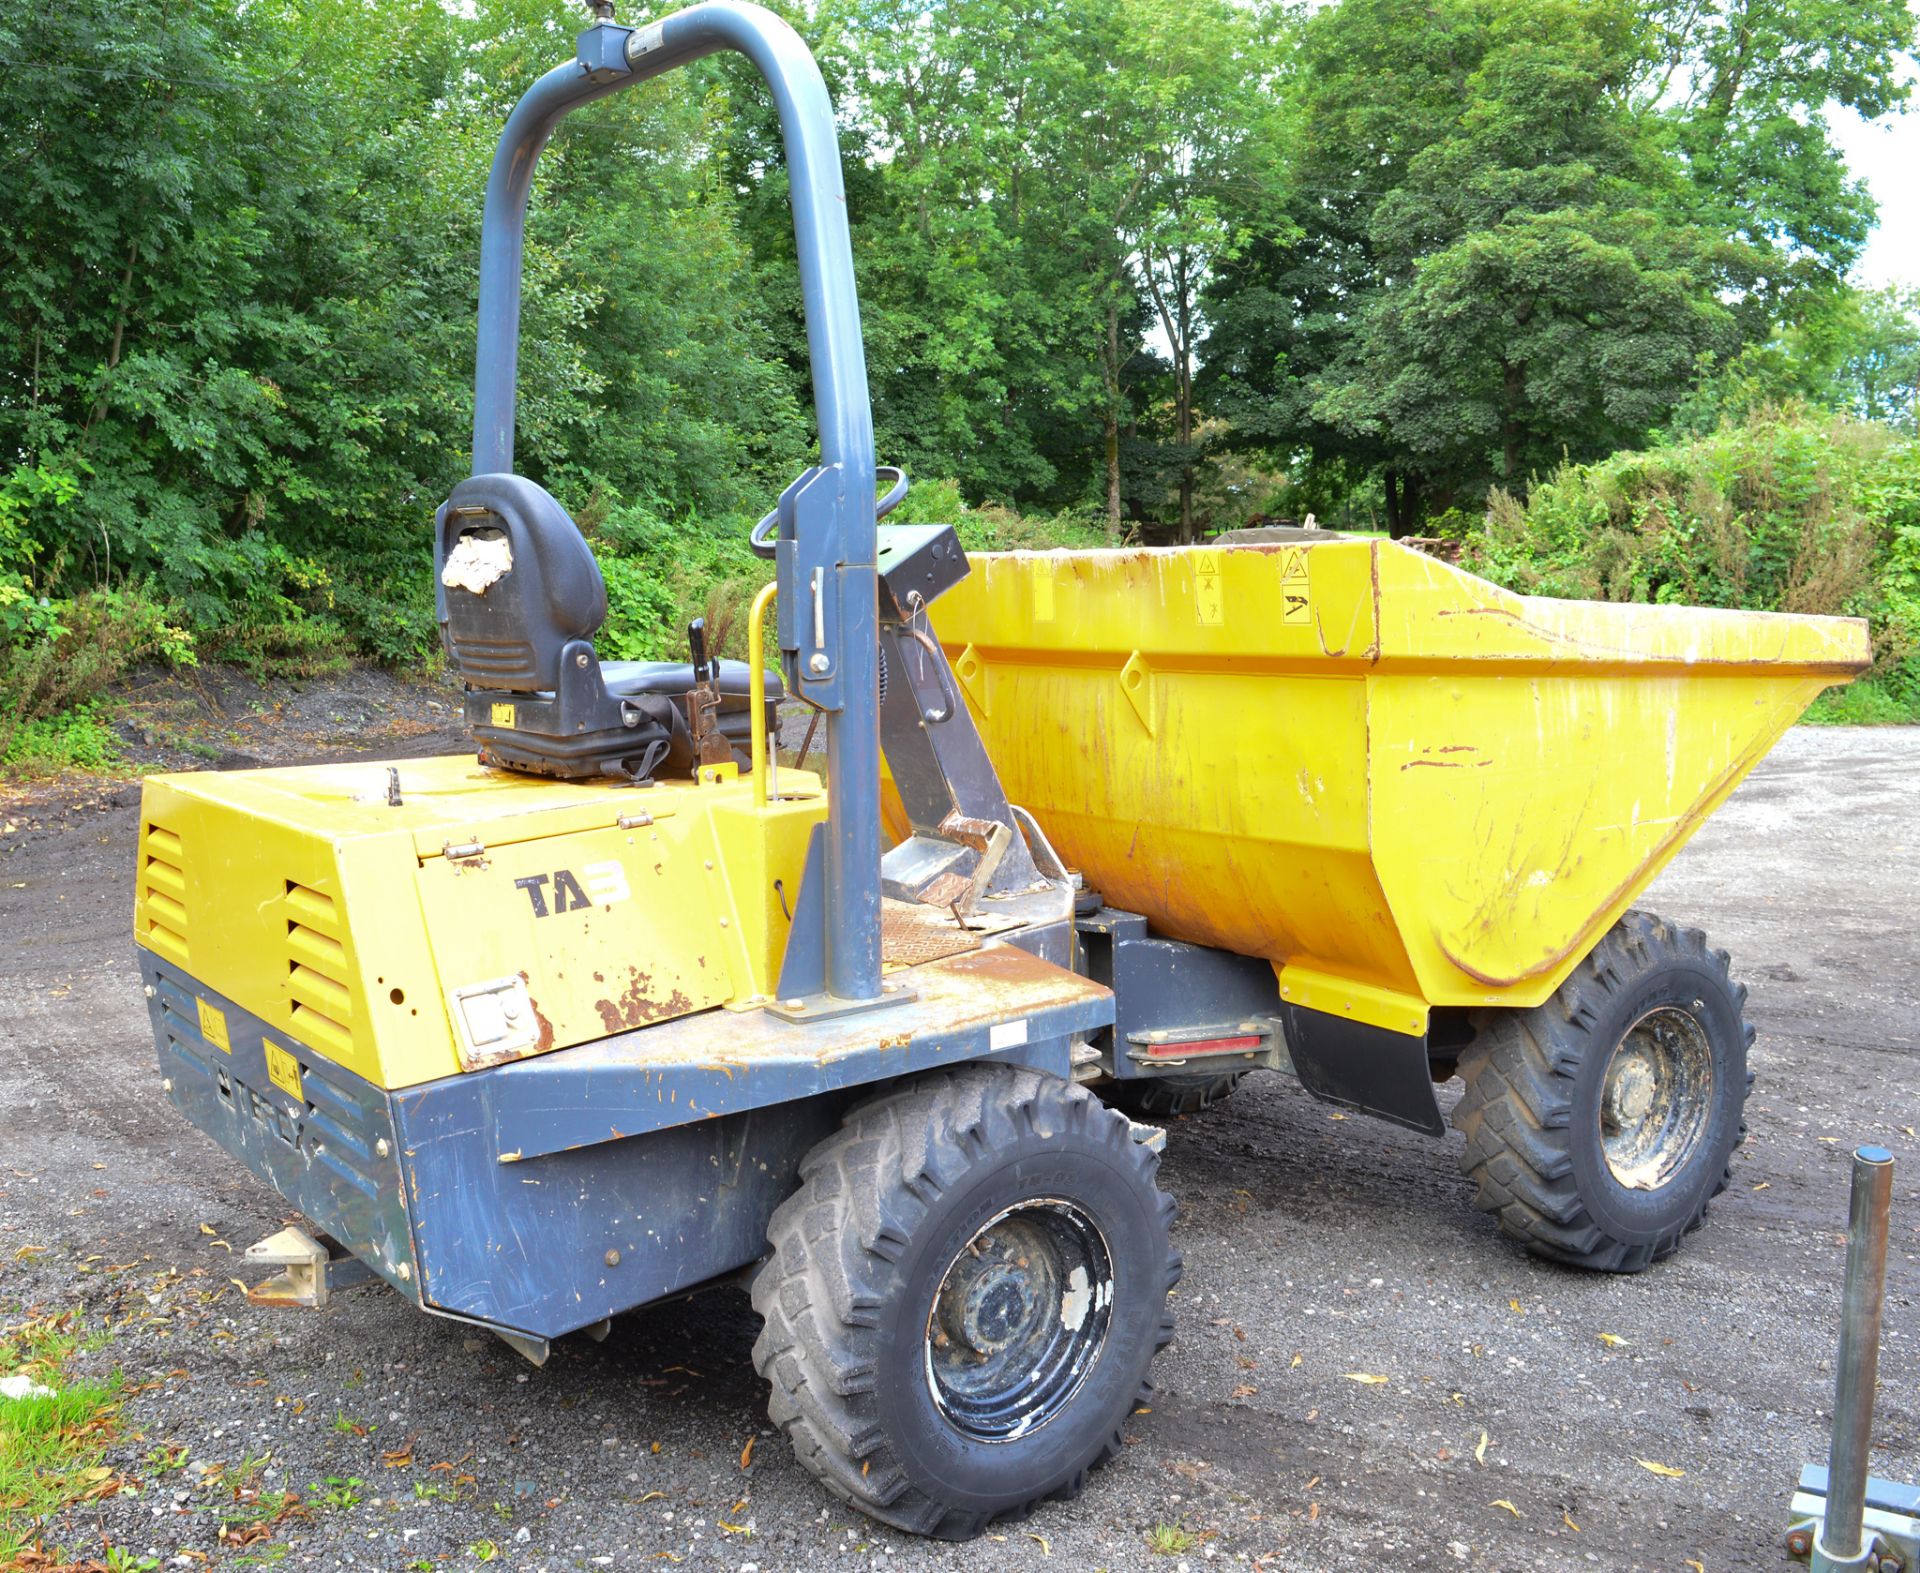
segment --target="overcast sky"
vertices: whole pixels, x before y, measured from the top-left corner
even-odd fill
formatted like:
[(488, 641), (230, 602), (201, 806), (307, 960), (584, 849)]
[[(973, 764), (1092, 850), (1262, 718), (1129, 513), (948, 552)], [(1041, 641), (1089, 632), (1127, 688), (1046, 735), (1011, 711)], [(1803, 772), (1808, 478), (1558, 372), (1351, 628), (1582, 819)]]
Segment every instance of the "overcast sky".
[(1860, 283), (1870, 288), (1889, 284), (1920, 285), (1920, 105), (1906, 112), (1868, 125), (1848, 110), (1837, 110), (1832, 117), (1833, 134), (1851, 171), (1866, 181), (1879, 205), (1879, 222), (1855, 274)]

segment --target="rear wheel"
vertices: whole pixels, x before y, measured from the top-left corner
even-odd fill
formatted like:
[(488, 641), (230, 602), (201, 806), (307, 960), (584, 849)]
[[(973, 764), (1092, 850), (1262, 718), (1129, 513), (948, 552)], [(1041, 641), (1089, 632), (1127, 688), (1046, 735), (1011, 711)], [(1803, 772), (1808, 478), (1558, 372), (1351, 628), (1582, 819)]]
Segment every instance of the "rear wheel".
[(1458, 1066), (1467, 1087), (1452, 1117), (1467, 1139), (1462, 1165), (1478, 1186), (1478, 1206), (1496, 1215), (1503, 1231), (1543, 1258), (1599, 1270), (1636, 1272), (1672, 1253), (1730, 1179), (1729, 1157), (1744, 1135), (1743, 1110), (1750, 1079), (1746, 1056), (1754, 1034), (1742, 1017), (1747, 990), (1731, 980), (1726, 952), (1709, 949), (1704, 936), (1635, 910), (1609, 932), (1549, 1001), (1533, 1010), (1487, 1012)]
[(1174, 1075), (1127, 1079), (1104, 1084), (1097, 1090), (1107, 1104), (1137, 1118), (1162, 1119), (1202, 1112), (1228, 1097), (1247, 1073), (1241, 1071), (1227, 1073)]
[(1165, 1301), (1181, 1270), (1167, 1237), (1174, 1204), (1156, 1185), (1157, 1155), (1133, 1140), (1129, 1124), (1079, 1087), (1029, 1070), (977, 1065), (923, 1079), (862, 1105), (802, 1163), (802, 1188), (776, 1211), (769, 1230), (775, 1253), (753, 1283), (753, 1303), (766, 1321), (753, 1355), (772, 1388), (769, 1413), (789, 1436), (800, 1462), (835, 1494), (873, 1517), (909, 1531), (960, 1540), (1048, 1498), (1077, 1494), (1089, 1471), (1118, 1453), (1122, 1423), (1144, 1395), (1148, 1365), (1173, 1332)]

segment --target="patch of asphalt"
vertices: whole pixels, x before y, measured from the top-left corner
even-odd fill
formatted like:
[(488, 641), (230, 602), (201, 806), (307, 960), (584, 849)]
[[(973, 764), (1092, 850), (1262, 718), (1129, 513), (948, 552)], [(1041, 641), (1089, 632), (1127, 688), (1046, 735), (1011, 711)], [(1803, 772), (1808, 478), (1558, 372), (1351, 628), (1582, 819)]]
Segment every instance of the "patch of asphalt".
[[(1920, 889), (1920, 730), (1797, 730), (1707, 824), (1643, 903), (1730, 948), (1759, 1032), (1750, 1140), (1737, 1156), (1735, 1183), (1677, 1257), (1637, 1278), (1594, 1277), (1533, 1263), (1497, 1236), (1457, 1172), (1458, 1137), (1436, 1142), (1327, 1109), (1278, 1077), (1253, 1078), (1220, 1108), (1173, 1125), (1163, 1179), (1180, 1202), (1179, 1334), (1154, 1369), (1159, 1391), (1085, 1494), (967, 1546), (930, 1545), (874, 1526), (824, 1496), (767, 1427), (745, 1296), (725, 1290), (622, 1317), (605, 1345), (569, 1339), (538, 1372), (487, 1336), (420, 1314), (377, 1287), (348, 1290), (324, 1313), (254, 1310), (232, 1285), (239, 1248), (281, 1226), (288, 1208), (162, 1104), (127, 934), (135, 815), (132, 796), (42, 826), (0, 855), (0, 924), (13, 941), (0, 971), (0, 1317), (76, 1305), (114, 1336), (75, 1372), (123, 1371), (134, 1387), (113, 1465), (143, 1485), (67, 1515), (48, 1538), (79, 1550), (110, 1541), (184, 1567), (275, 1555), (300, 1568), (478, 1568), (487, 1543), (507, 1569), (1176, 1569), (1180, 1567), (1709, 1570), (1780, 1567), (1785, 1505), (1802, 1461), (1825, 1457), (1850, 1146), (1878, 1139), (1900, 1157), (1874, 1471), (1920, 1479), (1920, 1143), (1915, 1140), (1914, 892)], [(261, 1488), (295, 1489), (316, 1506), (263, 1541), (234, 1549), (217, 1538), (233, 1485), (201, 1467), (263, 1458)], [(1161, 1525), (1195, 1537), (1185, 1552), (1154, 1556), (1147, 1537)], [(182, 1445), (186, 1467), (155, 1475), (149, 1453)]]

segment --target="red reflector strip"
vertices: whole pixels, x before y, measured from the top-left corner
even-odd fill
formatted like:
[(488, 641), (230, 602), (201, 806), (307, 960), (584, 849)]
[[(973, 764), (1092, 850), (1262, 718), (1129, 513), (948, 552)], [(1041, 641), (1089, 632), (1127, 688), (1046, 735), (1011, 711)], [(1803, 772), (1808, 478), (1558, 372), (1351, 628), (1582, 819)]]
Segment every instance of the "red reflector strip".
[(1264, 1040), (1262, 1035), (1251, 1034), (1238, 1036), (1152, 1044), (1146, 1048), (1145, 1054), (1148, 1059), (1174, 1059), (1203, 1055), (1248, 1052), (1259, 1050)]

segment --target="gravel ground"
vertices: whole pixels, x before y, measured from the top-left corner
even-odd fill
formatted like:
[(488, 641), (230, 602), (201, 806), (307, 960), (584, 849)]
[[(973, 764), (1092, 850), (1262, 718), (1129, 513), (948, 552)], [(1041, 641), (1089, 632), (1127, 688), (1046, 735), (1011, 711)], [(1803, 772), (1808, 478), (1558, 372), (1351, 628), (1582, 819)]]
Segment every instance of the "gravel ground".
[[(624, 1317), (605, 1344), (569, 1340), (539, 1372), (473, 1329), (423, 1316), (377, 1286), (348, 1291), (325, 1313), (254, 1310), (231, 1284), (238, 1250), (282, 1224), (286, 1206), (163, 1105), (126, 931), (137, 800), (133, 787), (38, 795), (0, 811), (0, 918), (11, 941), (0, 962), (0, 1320), (74, 1305), (113, 1336), (73, 1371), (122, 1370), (134, 1387), (113, 1464), (138, 1485), (53, 1525), (48, 1542), (98, 1554), (103, 1538), (176, 1566), (445, 1567), (574, 1568), (1190, 1568), (1728, 1569), (1780, 1567), (1785, 1504), (1801, 1461), (1824, 1456), (1850, 1145), (1872, 1138), (1900, 1156), (1875, 1472), (1920, 1479), (1920, 1205), (1916, 1205), (1914, 899), (1920, 888), (1920, 730), (1800, 731), (1791, 734), (1661, 879), (1644, 903), (1731, 948), (1759, 1031), (1751, 1140), (1736, 1158), (1736, 1182), (1677, 1258), (1636, 1279), (1596, 1278), (1532, 1263), (1499, 1238), (1456, 1171), (1458, 1147), (1330, 1111), (1278, 1077), (1254, 1078), (1223, 1107), (1173, 1126), (1163, 1178), (1180, 1202), (1179, 1336), (1155, 1367), (1160, 1389), (1120, 1458), (1083, 1495), (965, 1547), (921, 1543), (873, 1526), (825, 1498), (766, 1427), (745, 1295), (726, 1290)], [(247, 1462), (259, 1488), (299, 1490), (309, 1510), (241, 1549), (217, 1538)], [(382, 752), (430, 750), (432, 711), (415, 738), (372, 738)], [(1187, 1550), (1155, 1556), (1148, 1539), (1161, 1525), (1187, 1532)], [(158, 1473), (149, 1457), (169, 1445), (181, 1467)]]

